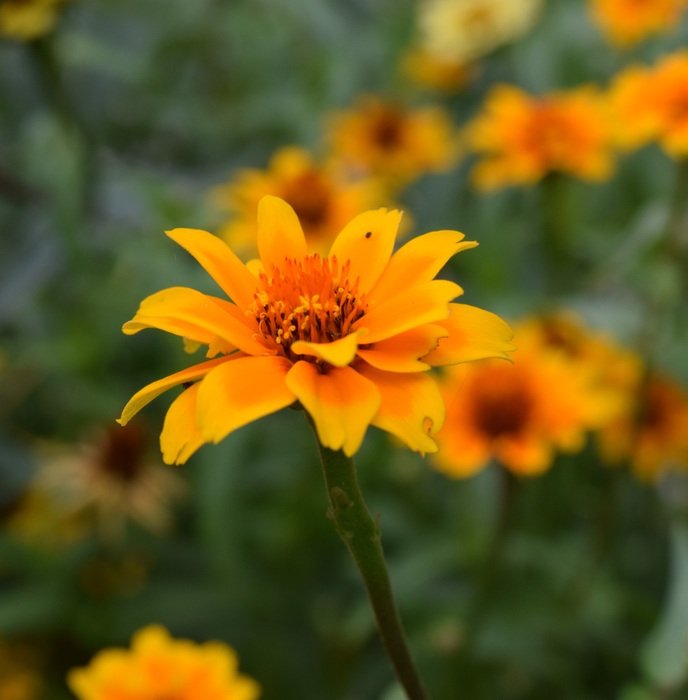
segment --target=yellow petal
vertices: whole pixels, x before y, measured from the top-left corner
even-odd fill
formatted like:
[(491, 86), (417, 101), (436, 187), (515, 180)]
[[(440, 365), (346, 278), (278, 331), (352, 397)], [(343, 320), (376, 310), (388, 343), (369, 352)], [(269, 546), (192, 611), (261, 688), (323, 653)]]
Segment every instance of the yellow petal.
[(435, 380), (427, 374), (400, 374), (381, 371), (364, 365), (360, 370), (361, 374), (372, 381), (380, 392), (381, 402), (379, 410), (373, 421), (373, 425), (393, 434), (413, 450), (424, 454), (437, 451), (437, 445), (430, 435), (438, 430), (444, 421), (445, 409), (443, 400)]
[(280, 268), (286, 258), (301, 259), (307, 255), (307, 247), (305, 237), (300, 223), (296, 214), (291, 206), (283, 200), (275, 196), (265, 195), (258, 204), (257, 229), (257, 244), (260, 257), (265, 269), (268, 273), (274, 267)]
[(197, 427), (196, 408), (199, 383), (195, 383), (174, 400), (167, 412), (160, 437), (160, 443), (163, 459), (166, 464), (182, 464), (187, 461), (196, 450), (206, 442)]
[(442, 230), (424, 234), (413, 239), (400, 248), (392, 257), (386, 269), (369, 295), (369, 302), (376, 303), (397, 294), (400, 290), (427, 282), (433, 279), (451, 257), (463, 250), (472, 248), (478, 245), (475, 241), (463, 241), (464, 234), (456, 231)]
[(200, 431), (206, 441), (217, 443), (233, 431), (251, 422), (287, 406), (294, 402), (296, 396), (286, 387), (285, 378), (291, 364), (286, 358), (275, 356), (243, 357), (227, 363), (208, 374), (200, 384), (197, 402), (197, 420)]
[(464, 292), (458, 284), (444, 280), (435, 280), (415, 287), (406, 288), (389, 299), (371, 308), (355, 325), (355, 330), (367, 329), (368, 333), (365, 337), (365, 343), (373, 343), (383, 340), (425, 324), (438, 322), (449, 317), (449, 302)]
[(256, 332), (250, 325), (250, 320), (233, 304), (224, 300), (204, 294), (194, 289), (182, 287), (173, 287), (158, 292), (144, 299), (133, 319), (125, 324), (122, 329), (125, 334), (132, 335), (146, 328), (156, 328), (204, 343), (209, 343), (218, 338), (248, 354), (265, 354), (268, 349), (257, 340)]
[(334, 241), (329, 252), (329, 258), (336, 257), (341, 266), (350, 263), (349, 280), (359, 280), (359, 292), (367, 292), (376, 283), (389, 261), (393, 250), (397, 232), (402, 215), (398, 210), (379, 209), (360, 214), (347, 224)]
[(391, 372), (416, 372), (428, 370), (431, 366), (419, 359), (437, 347), (439, 339), (448, 335), (448, 331), (441, 326), (434, 324), (429, 324), (417, 327), (366, 347), (359, 347), (357, 354), (369, 364), (379, 369)]
[(479, 308), (463, 304), (450, 304), (450, 317), (437, 323), (448, 331), (448, 336), (440, 339), (438, 347), (421, 359), (432, 366), (446, 365), (486, 358), (499, 357), (509, 359), (509, 354), (514, 348), (511, 342), (513, 332), (509, 325), (497, 315)]
[(184, 383), (198, 380), (211, 370), (233, 359), (229, 357), (223, 357), (192, 366), (181, 371), (163, 378), (145, 386), (134, 395), (125, 406), (120, 417), (117, 422), (124, 426), (145, 406), (161, 394), (173, 387)]
[(354, 359), (358, 345), (359, 333), (353, 333), (335, 341), (327, 343), (318, 343), (298, 340), (291, 345), (291, 349), (295, 354), (302, 355), (307, 355), (316, 357), (335, 367), (343, 367), (349, 365)]
[(333, 368), (321, 374), (315, 364), (301, 360), (293, 366), (287, 376), (287, 385), (311, 416), (315, 424), (320, 444), (333, 450), (343, 450), (347, 456), (351, 456), (359, 449), (367, 429), (377, 412), (380, 405), (380, 395), (374, 384), (350, 367)]
[(168, 236), (193, 256), (225, 293), (241, 307), (245, 308), (251, 304), (256, 287), (256, 280), (243, 263), (221, 239), (203, 230), (183, 228), (178, 228), (165, 232)]

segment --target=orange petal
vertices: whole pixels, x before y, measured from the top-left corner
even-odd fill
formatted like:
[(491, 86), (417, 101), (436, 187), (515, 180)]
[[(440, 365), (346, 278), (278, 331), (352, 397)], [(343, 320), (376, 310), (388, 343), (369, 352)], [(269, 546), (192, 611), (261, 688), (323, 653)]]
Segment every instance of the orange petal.
[(168, 236), (193, 256), (225, 293), (241, 307), (245, 308), (251, 304), (256, 287), (256, 280), (246, 267), (228, 246), (219, 238), (203, 230), (183, 228), (178, 228), (165, 232)]
[(296, 341), (291, 345), (291, 349), (295, 354), (302, 355), (307, 355), (316, 357), (335, 367), (343, 367), (349, 365), (353, 360), (356, 355), (359, 333), (353, 333), (335, 341), (327, 343), (319, 343), (304, 341)]
[(197, 420), (200, 431), (206, 441), (217, 443), (233, 431), (251, 422), (287, 406), (294, 402), (295, 396), (287, 387), (285, 377), (292, 363), (284, 357), (272, 356), (261, 357), (243, 357), (224, 365), (209, 373), (200, 384), (197, 402)]
[(365, 343), (374, 343), (391, 337), (425, 324), (438, 322), (449, 317), (449, 302), (462, 294), (462, 289), (455, 283), (444, 280), (435, 280), (421, 285), (404, 289), (392, 297), (371, 308), (356, 324), (355, 330), (367, 329), (368, 333), (365, 337)]
[(446, 320), (437, 322), (448, 331), (448, 336), (440, 339), (438, 347), (421, 359), (432, 366), (447, 365), (487, 358), (502, 358), (509, 359), (509, 353), (515, 349), (511, 343), (513, 332), (509, 325), (495, 314), (473, 306), (462, 304), (450, 304), (450, 316)]
[(255, 330), (251, 328), (249, 320), (234, 304), (202, 293), (194, 289), (182, 287), (173, 287), (158, 292), (144, 299), (133, 319), (125, 324), (122, 329), (125, 334), (132, 335), (146, 328), (156, 328), (207, 344), (217, 337), (250, 355), (264, 354), (268, 351), (257, 339)]
[(534, 476), (542, 473), (548, 469), (553, 460), (553, 450), (551, 444), (534, 434), (530, 434), (505, 439), (497, 446), (496, 457), (502, 464), (513, 472), (525, 476)]
[(357, 354), (369, 364), (378, 369), (390, 372), (418, 372), (430, 369), (430, 365), (418, 360), (437, 346), (439, 339), (449, 334), (442, 326), (434, 324), (427, 324), (399, 334), (365, 348), (359, 347)]
[(373, 421), (374, 425), (396, 436), (412, 450), (422, 453), (437, 452), (437, 445), (430, 435), (440, 428), (444, 420), (445, 411), (443, 399), (435, 380), (426, 374), (401, 374), (381, 371), (371, 367), (360, 367), (360, 373), (374, 383), (381, 395), (381, 404), (378, 412)]
[(362, 213), (349, 222), (338, 235), (331, 247), (329, 254), (330, 258), (336, 257), (341, 266), (350, 263), (349, 277), (352, 281), (359, 280), (359, 291), (364, 293), (371, 289), (377, 281), (388, 263), (393, 250), (397, 232), (402, 215), (398, 210), (379, 209)]
[(195, 383), (174, 400), (167, 412), (160, 437), (160, 442), (163, 460), (167, 464), (182, 464), (187, 461), (196, 450), (206, 442), (197, 427), (196, 414), (196, 408), (199, 383)]
[(232, 361), (234, 357), (222, 357), (195, 365), (156, 381), (144, 387), (135, 394), (125, 406), (120, 417), (117, 422), (125, 426), (136, 413), (162, 393), (173, 387), (181, 384), (198, 380), (211, 370), (226, 362)]
[(257, 242), (260, 258), (266, 271), (270, 271), (274, 267), (280, 268), (286, 258), (301, 259), (307, 255), (307, 245), (301, 225), (296, 214), (291, 206), (283, 200), (275, 196), (265, 195), (258, 204), (257, 229)]
[(456, 231), (441, 230), (424, 234), (413, 239), (400, 248), (392, 257), (383, 274), (369, 295), (369, 302), (376, 303), (391, 297), (403, 289), (428, 282), (433, 279), (452, 256), (463, 250), (472, 248), (478, 245), (475, 241), (463, 241), (464, 234)]
[(300, 361), (293, 366), (287, 376), (287, 385), (309, 413), (315, 424), (319, 440), (322, 445), (333, 450), (343, 450), (347, 456), (351, 456), (359, 449), (367, 429), (377, 412), (380, 405), (380, 394), (374, 384), (350, 367), (333, 368), (321, 374), (316, 365), (305, 361)]

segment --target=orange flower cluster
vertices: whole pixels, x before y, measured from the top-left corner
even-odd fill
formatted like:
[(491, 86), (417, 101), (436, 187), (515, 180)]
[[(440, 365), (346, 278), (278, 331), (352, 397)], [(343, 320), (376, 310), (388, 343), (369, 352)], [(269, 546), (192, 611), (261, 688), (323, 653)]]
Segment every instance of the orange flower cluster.
[(686, 0), (590, 0), (590, 11), (593, 18), (605, 36), (614, 44), (623, 47), (639, 42), (650, 36), (670, 29), (676, 26), (686, 5)]
[(536, 183), (548, 174), (554, 172), (563, 173), (591, 181), (601, 181), (609, 176), (613, 168), (612, 139), (601, 94), (594, 87), (583, 87), (565, 92), (557, 92), (535, 98), (516, 86), (498, 85), (489, 93), (481, 112), (467, 128), (467, 141), (469, 148), (481, 158), (474, 168), (472, 175), (474, 183), (479, 189), (488, 190), (511, 185)]
[(621, 72), (612, 83), (610, 91), (610, 108), (614, 122), (614, 134), (620, 145), (626, 148), (636, 148), (651, 142), (658, 142), (667, 154), (675, 158), (685, 158), (688, 154), (688, 51), (684, 50), (664, 57), (652, 67), (632, 66)]

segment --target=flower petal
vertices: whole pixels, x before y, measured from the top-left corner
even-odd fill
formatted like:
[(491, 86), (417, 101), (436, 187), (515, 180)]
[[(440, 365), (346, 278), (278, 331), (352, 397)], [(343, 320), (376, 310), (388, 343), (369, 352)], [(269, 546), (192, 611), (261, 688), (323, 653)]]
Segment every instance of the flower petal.
[(437, 347), (439, 339), (448, 335), (448, 331), (441, 326), (434, 324), (427, 324), (399, 334), (365, 348), (359, 347), (357, 354), (370, 365), (379, 369), (391, 372), (418, 372), (430, 369), (430, 365), (418, 359)]
[(413, 450), (422, 453), (432, 453), (437, 451), (437, 445), (430, 435), (438, 430), (444, 421), (445, 409), (442, 397), (435, 380), (426, 374), (401, 374), (381, 371), (372, 367), (364, 366), (359, 369), (361, 374), (373, 382), (380, 393), (381, 403), (379, 410), (373, 421), (373, 425), (393, 434)]
[(291, 349), (295, 354), (302, 355), (307, 355), (316, 357), (335, 367), (343, 367), (348, 365), (352, 362), (356, 355), (359, 333), (351, 333), (351, 334), (332, 342), (326, 343), (318, 343), (298, 340), (291, 345)]
[(513, 332), (509, 325), (495, 314), (473, 306), (462, 304), (450, 304), (450, 316), (446, 320), (437, 322), (448, 331), (448, 337), (440, 339), (438, 347), (421, 359), (432, 366), (446, 365), (486, 358), (500, 357), (509, 360), (509, 354), (514, 348), (510, 341), (513, 337)]
[(197, 428), (196, 413), (197, 398), (199, 383), (195, 383), (174, 400), (167, 412), (160, 437), (160, 443), (163, 459), (166, 464), (182, 464), (187, 461), (196, 450), (206, 442)]
[(375, 303), (394, 296), (400, 290), (431, 281), (452, 256), (463, 250), (478, 246), (477, 242), (463, 240), (464, 234), (456, 231), (440, 230), (416, 237), (404, 245), (393, 255), (380, 279), (370, 293), (368, 302)]
[(380, 394), (374, 384), (350, 367), (333, 368), (326, 373), (321, 373), (315, 364), (301, 360), (293, 366), (287, 376), (287, 385), (297, 397), (313, 419), (320, 443), (333, 450), (343, 450), (347, 456), (351, 456), (359, 449), (367, 429), (377, 412), (380, 405)]
[(285, 377), (291, 365), (290, 361), (283, 357), (275, 356), (263, 356), (261, 357), (242, 357), (227, 363), (208, 374), (200, 384), (197, 402), (197, 421), (201, 434), (206, 441), (217, 443), (233, 431), (251, 422), (287, 406), (294, 402), (295, 396), (287, 387)]
[(210, 276), (231, 299), (241, 307), (245, 308), (251, 304), (256, 286), (256, 281), (254, 277), (242, 262), (226, 244), (219, 238), (203, 230), (184, 228), (178, 228), (165, 232), (168, 236), (195, 258)]
[(257, 338), (256, 332), (249, 324), (247, 317), (233, 304), (190, 288), (174, 287), (157, 292), (143, 300), (134, 318), (123, 325), (123, 333), (132, 335), (146, 328), (156, 328), (207, 344), (216, 338), (220, 338), (231, 346), (253, 355), (260, 355), (269, 352)]
[(151, 383), (144, 387), (135, 394), (124, 407), (121, 415), (117, 422), (125, 426), (141, 409), (161, 394), (173, 387), (188, 382), (196, 381), (216, 367), (233, 359), (229, 357), (222, 357), (195, 365)]
[(286, 258), (301, 259), (307, 255), (307, 245), (301, 225), (296, 214), (291, 206), (283, 200), (275, 196), (265, 195), (258, 204), (257, 225), (257, 244), (260, 257), (265, 269), (268, 273), (274, 267), (280, 268)]
[(359, 291), (364, 293), (371, 289), (377, 281), (390, 260), (402, 214), (399, 210), (379, 209), (362, 213), (349, 222), (338, 235), (331, 247), (329, 254), (330, 258), (336, 257), (341, 265), (350, 264), (349, 277), (352, 281), (359, 280)]
[(405, 288), (394, 296), (371, 308), (355, 325), (355, 330), (367, 329), (368, 333), (365, 337), (365, 343), (373, 343), (387, 339), (421, 325), (438, 322), (449, 317), (450, 301), (463, 293), (460, 286), (452, 282), (444, 280), (435, 280), (421, 285)]

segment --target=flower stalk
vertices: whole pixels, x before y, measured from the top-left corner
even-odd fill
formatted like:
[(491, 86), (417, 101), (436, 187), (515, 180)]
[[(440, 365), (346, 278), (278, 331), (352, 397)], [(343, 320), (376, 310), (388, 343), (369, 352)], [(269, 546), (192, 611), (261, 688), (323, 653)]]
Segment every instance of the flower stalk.
[(410, 654), (394, 599), (381, 541), (379, 523), (373, 518), (368, 510), (359, 487), (353, 460), (340, 451), (333, 451), (319, 444), (320, 454), (330, 507), (328, 514), (341, 538), (355, 560), (368, 594), (382, 639), (399, 681), (404, 689), (409, 700), (426, 700), (426, 695)]

